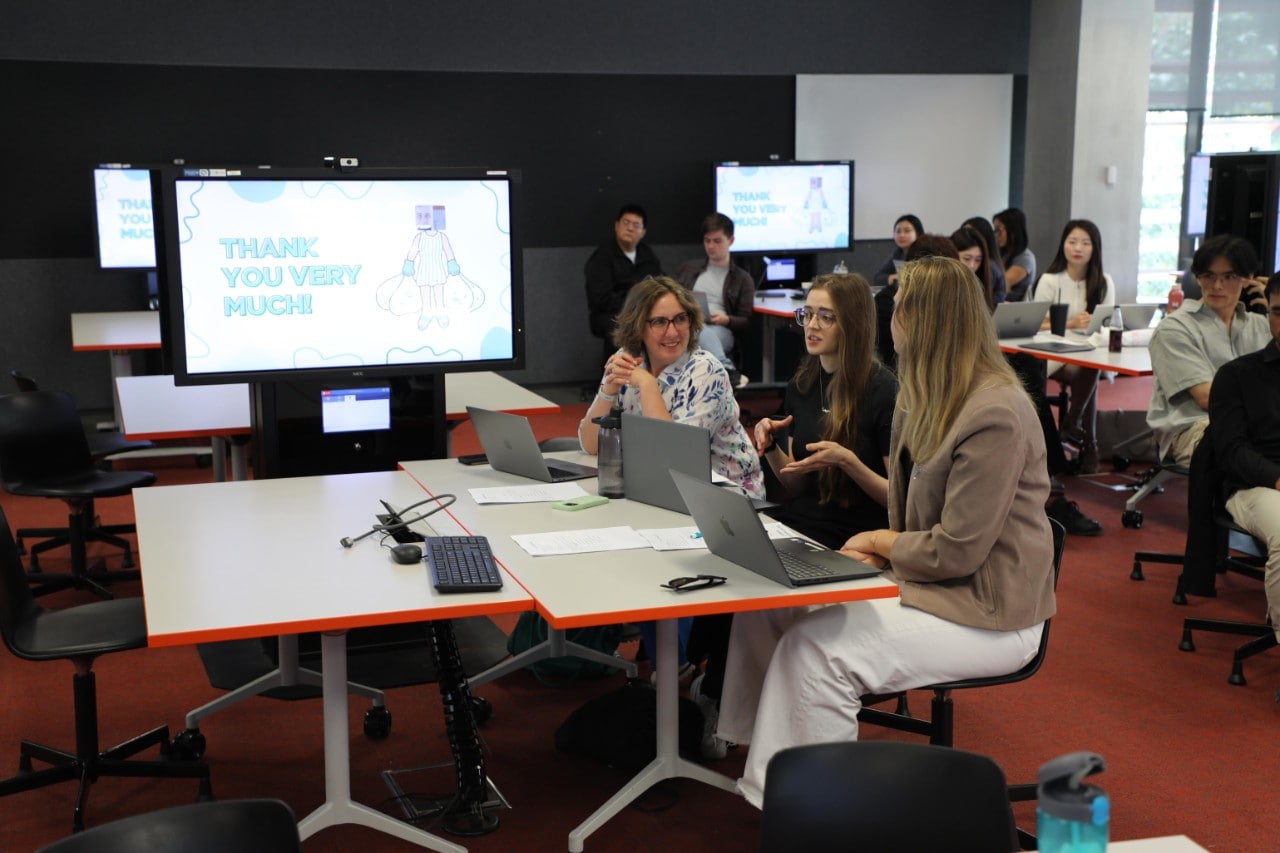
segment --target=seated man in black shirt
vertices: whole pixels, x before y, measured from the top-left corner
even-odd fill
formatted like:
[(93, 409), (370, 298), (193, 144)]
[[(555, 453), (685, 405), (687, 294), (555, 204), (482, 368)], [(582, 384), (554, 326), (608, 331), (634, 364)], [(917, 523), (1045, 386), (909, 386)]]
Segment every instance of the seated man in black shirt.
[(619, 210), (614, 227), (614, 239), (603, 244), (592, 253), (584, 266), (585, 284), (591, 334), (604, 340), (604, 360), (615, 351), (610, 339), (614, 326), (614, 319), (621, 309), (627, 293), (635, 283), (649, 276), (662, 276), (661, 265), (655, 253), (643, 239), (646, 232), (647, 217), (643, 208), (636, 204), (626, 204)]
[(1209, 395), (1209, 418), (1216, 462), (1225, 477), (1229, 497), (1225, 506), (1236, 523), (1264, 543), (1267, 553), (1264, 584), (1271, 623), (1280, 640), (1280, 276), (1272, 276), (1265, 288), (1270, 330), (1273, 340), (1260, 350), (1240, 357), (1222, 366), (1215, 376)]

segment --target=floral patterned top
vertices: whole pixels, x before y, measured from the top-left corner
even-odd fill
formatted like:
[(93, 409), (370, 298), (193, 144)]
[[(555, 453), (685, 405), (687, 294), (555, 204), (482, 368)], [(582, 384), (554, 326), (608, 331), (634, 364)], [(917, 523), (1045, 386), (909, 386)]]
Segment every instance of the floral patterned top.
[[(674, 421), (706, 428), (711, 432), (712, 471), (735, 483), (741, 492), (752, 498), (764, 498), (765, 492), (762, 469), (753, 444), (740, 419), (740, 409), (733, 395), (728, 373), (722, 364), (706, 350), (699, 348), (684, 354), (657, 376), (662, 398)], [(642, 414), (640, 397), (632, 388), (625, 387), (618, 398), (623, 411), (632, 414)]]

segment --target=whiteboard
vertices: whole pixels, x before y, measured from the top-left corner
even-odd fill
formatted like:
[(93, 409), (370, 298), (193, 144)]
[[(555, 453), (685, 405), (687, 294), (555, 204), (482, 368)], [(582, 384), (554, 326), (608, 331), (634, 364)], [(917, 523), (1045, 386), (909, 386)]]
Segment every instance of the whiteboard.
[(990, 216), (1008, 206), (1013, 79), (1011, 75), (798, 75), (796, 79), (796, 159), (847, 159), (855, 161), (854, 238), (858, 240), (891, 239), (894, 221), (905, 212), (919, 215), (927, 232), (948, 235), (972, 215)]

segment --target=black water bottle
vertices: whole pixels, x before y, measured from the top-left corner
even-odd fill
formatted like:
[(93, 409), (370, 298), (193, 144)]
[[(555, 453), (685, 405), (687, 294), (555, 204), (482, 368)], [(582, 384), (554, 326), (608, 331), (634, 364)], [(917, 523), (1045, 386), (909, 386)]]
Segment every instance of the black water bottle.
[(615, 406), (606, 414), (591, 421), (599, 426), (597, 455), (598, 479), (598, 495), (611, 498), (622, 498), (624, 494), (624, 481), (623, 476), (621, 407)]

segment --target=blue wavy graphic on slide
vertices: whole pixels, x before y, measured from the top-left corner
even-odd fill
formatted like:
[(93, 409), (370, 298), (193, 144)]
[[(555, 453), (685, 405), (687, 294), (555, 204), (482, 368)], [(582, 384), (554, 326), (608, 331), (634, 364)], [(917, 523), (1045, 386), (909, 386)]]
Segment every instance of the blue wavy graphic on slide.
[(498, 216), (501, 198), (495, 190), (488, 184), (482, 182), (482, 186), (493, 196), (495, 204), (494, 213), (494, 227), (501, 233), (509, 236), (510, 233), (509, 228), (504, 229)]
[(271, 202), (281, 197), (285, 193), (286, 185), (285, 181), (231, 181), (227, 185), (234, 193), (249, 202), (263, 204)]
[(500, 326), (493, 326), (481, 341), (480, 350), (480, 357), (484, 359), (501, 359), (513, 357), (512, 336), (509, 330)]
[[(399, 347), (393, 347), (387, 351), (386, 364), (398, 364), (432, 362), (462, 361), (464, 357), (463, 353), (456, 349), (449, 349), (438, 351), (428, 345), (412, 350)], [(431, 357), (423, 357), (423, 353), (429, 353)]]
[(353, 200), (358, 200), (369, 194), (376, 183), (372, 181), (366, 182), (362, 190), (358, 193), (350, 192), (356, 186), (353, 182), (313, 181), (300, 182), (300, 190), (309, 198), (316, 198), (327, 189), (332, 188), (347, 198)]
[(184, 235), (179, 237), (179, 243), (185, 243), (190, 242), (194, 237), (193, 230), (189, 223), (192, 220), (199, 218), (201, 211), (199, 206), (196, 201), (196, 197), (204, 188), (204, 182), (201, 181), (190, 191), (185, 202), (194, 210), (194, 213), (180, 217), (180, 223), (184, 230)]

